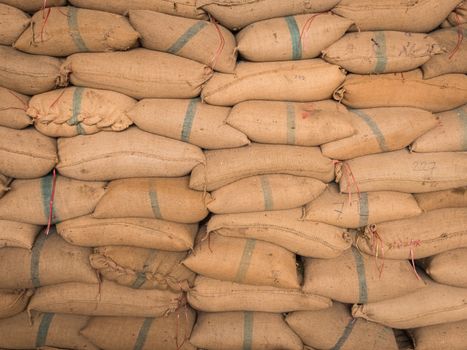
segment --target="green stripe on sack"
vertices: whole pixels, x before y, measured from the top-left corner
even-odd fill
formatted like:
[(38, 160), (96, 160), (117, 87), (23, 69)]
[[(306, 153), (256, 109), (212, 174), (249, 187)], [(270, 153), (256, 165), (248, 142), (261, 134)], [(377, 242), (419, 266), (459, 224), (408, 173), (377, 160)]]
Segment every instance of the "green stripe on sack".
[(251, 350), (252, 348), (253, 336), (253, 331), (254, 313), (252, 312), (244, 312), (244, 323), (243, 346), (242, 350)]
[[(50, 202), (52, 194), (53, 186), (53, 175), (49, 174), (41, 178), (40, 182), (41, 184), (41, 195), (43, 210), (44, 215), (47, 220), (50, 214)], [(52, 223), (56, 222), (58, 219), (55, 206), (55, 203), (53, 203), (52, 208)]]
[(368, 225), (369, 212), (368, 193), (364, 192), (360, 193), (359, 204), (359, 227), (363, 227)]
[(294, 16), (288, 16), (284, 18), (287, 23), (291, 38), (292, 48), (292, 58), (293, 60), (297, 60), (301, 59), (302, 55), (302, 48), (299, 29), (296, 20)]
[(197, 34), (205, 27), (208, 25), (208, 22), (203, 21), (199, 21), (192, 26), (183, 34), (179, 37), (176, 41), (167, 51), (169, 53), (175, 54), (179, 51)]
[(295, 144), (295, 131), (296, 127), (295, 120), (296, 116), (295, 115), (295, 111), (294, 104), (290, 102), (286, 102), (287, 110), (287, 144)]
[(40, 324), (36, 338), (35, 347), (37, 348), (45, 346), (49, 329), (54, 315), (53, 313), (44, 313)]
[(131, 286), (132, 289), (138, 289), (145, 283), (146, 279), (146, 274), (143, 272), (138, 272), (135, 280)]
[[(32, 248), (31, 256), (31, 260), (30, 271), (32, 283), (34, 288), (38, 288), (41, 286), (40, 279), (40, 257), (41, 251), (48, 237), (45, 233), (41, 233), (36, 240)], [(53, 231), (50, 233), (53, 234)]]
[(455, 110), (455, 111), (459, 118), (460, 122), (462, 126), (461, 129), (463, 134), (462, 141), (462, 149), (463, 151), (467, 151), (467, 114), (464, 108), (465, 107), (461, 107)]
[(357, 109), (351, 109), (348, 111), (352, 112), (363, 120), (369, 127), (376, 138), (379, 145), (380, 149), (382, 152), (386, 152), (390, 151), (390, 150), (386, 144), (386, 141), (384, 136), (382, 132), (379, 128), (378, 126), (372, 118), (361, 110)]
[(362, 256), (358, 249), (354, 247), (352, 247), (352, 252), (354, 256), (357, 270), (359, 289), (359, 302), (357, 303), (362, 304), (367, 303), (368, 299), (368, 290), (366, 281), (364, 261)]
[(256, 244), (256, 240), (252, 239), (247, 239), (245, 245), (243, 253), (240, 262), (239, 266), (234, 282), (241, 283), (243, 283), (244, 280), (251, 261), (251, 258)]
[(263, 194), (264, 204), (265, 210), (272, 210), (273, 208), (273, 202), (272, 193), (268, 178), (267, 176), (261, 176), (260, 179)]
[(158, 253), (158, 251), (154, 249), (153, 249), (151, 253), (147, 258), (144, 263), (143, 267), (143, 271), (137, 273), (137, 274), (136, 278), (134, 282), (131, 286), (131, 288), (135, 289), (139, 289), (145, 282), (147, 280), (146, 275), (147, 269), (152, 266), (152, 265), (157, 257)]
[(154, 189), (153, 189), (149, 191), (149, 193), (150, 201), (152, 210), (155, 218), (160, 219), (162, 219), (162, 216), (158, 200), (157, 191)]
[(68, 7), (68, 20), (69, 32), (77, 48), (81, 51), (89, 51), (79, 31), (78, 18), (78, 9), (74, 7)]
[(375, 46), (376, 65), (374, 71), (374, 73), (384, 73), (386, 69), (387, 64), (386, 41), (385, 32), (383, 31), (376, 31), (373, 38)]
[(181, 140), (185, 142), (189, 142), (189, 140), (193, 123), (196, 112), (197, 105), (200, 100), (201, 99), (196, 98), (195, 99), (191, 99), (188, 105), (185, 115), (181, 134)]
[(354, 327), (355, 322), (356, 324), (356, 319), (351, 319), (345, 328), (343, 333), (336, 344), (331, 350), (340, 350), (347, 340), (351, 333)]
[(82, 101), (83, 99), (84, 88), (80, 87), (75, 87), (73, 95), (72, 114), (71, 118), (67, 121), (67, 124), (71, 126), (75, 125), (78, 135), (85, 135), (86, 133), (82, 126), (80, 121), (78, 120), (78, 116), (81, 112)]
[(146, 341), (147, 336), (154, 318), (145, 318), (145, 319), (142, 326), (139, 331), (137, 339), (135, 343), (134, 350), (142, 350)]

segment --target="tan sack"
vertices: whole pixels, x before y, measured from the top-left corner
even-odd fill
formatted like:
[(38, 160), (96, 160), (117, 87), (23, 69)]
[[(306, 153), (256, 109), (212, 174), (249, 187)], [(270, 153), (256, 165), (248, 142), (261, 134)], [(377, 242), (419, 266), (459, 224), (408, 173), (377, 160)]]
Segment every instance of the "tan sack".
[[(57, 176), (55, 182), (55, 190), (53, 175), (48, 175), (42, 178), (27, 180), (13, 180), (10, 191), (0, 200), (0, 218), (8, 220), (24, 222), (39, 225), (47, 225), (50, 217), (52, 223), (54, 223), (92, 213), (98, 202), (104, 193), (105, 182), (86, 182), (69, 179), (61, 176)], [(50, 216), (51, 205), (52, 201), (52, 213)]]
[(333, 171), (333, 163), (330, 159), (323, 156), (319, 148), (315, 147), (309, 147), (282, 145), (268, 145), (253, 143), (251, 145), (235, 149), (213, 150), (205, 152), (206, 160), (206, 164), (200, 164), (193, 169), (190, 180), (190, 188), (211, 191), (241, 179), (256, 175), (275, 174), (279, 173), (300, 176), (306, 176), (315, 178), (324, 182), (329, 182), (333, 180), (334, 176)]
[(412, 71), (401, 73), (394, 73), (375, 75), (363, 75), (349, 74), (343, 84), (334, 93), (334, 98), (340, 101), (349, 107), (356, 108), (391, 107), (411, 107), (423, 109), (433, 112), (440, 112), (450, 110), (461, 106), (467, 102), (467, 77), (463, 74), (446, 74), (430, 79), (423, 79), (422, 72), (419, 68)]
[(92, 317), (86, 326), (79, 333), (103, 350), (126, 350), (130, 349), (149, 350), (196, 350), (196, 348), (190, 344), (188, 340), (195, 322), (196, 314), (190, 307), (185, 309), (180, 309), (176, 312), (164, 317), (154, 318), (122, 317)]
[(86, 350), (98, 350), (98, 348), (80, 334), (80, 330), (85, 327), (90, 318), (86, 316), (68, 315), (55, 314), (51, 313), (37, 314), (31, 319), (26, 311), (13, 317), (6, 319), (0, 319), (0, 347), (10, 349), (53, 349), (50, 347), (55, 347), (63, 349)]
[(169, 53), (196, 61), (206, 65), (217, 71), (228, 73), (233, 73), (235, 69), (237, 54), (235, 37), (229, 30), (213, 22), (184, 18), (146, 10), (130, 10), (129, 15), (131, 25), (141, 34), (141, 43), (143, 47), (150, 49)]
[(416, 194), (414, 195), (420, 207), (423, 211), (428, 211), (436, 209), (445, 208), (454, 208), (467, 207), (467, 187), (461, 187), (448, 190)]
[(11, 46), (21, 34), (28, 26), (30, 22), (30, 18), (27, 14), (16, 8), (5, 4), (0, 4), (0, 45), (4, 45)]
[(28, 178), (35, 178), (43, 176), (50, 172), (57, 162), (57, 148), (55, 139), (43, 135), (34, 129), (30, 128), (22, 130), (17, 130), (4, 127), (0, 127), (0, 173), (6, 176), (23, 179)]
[(205, 149), (213, 149), (234, 148), (243, 146), (250, 143), (246, 135), (226, 123), (230, 112), (230, 108), (217, 106), (213, 106), (203, 103), (198, 99), (144, 99), (138, 103), (126, 113), (131, 120), (141, 129), (145, 131), (190, 143)]
[(60, 69), (61, 61), (57, 58), (45, 56), (27, 54), (16, 50), (12, 47), (0, 46), (0, 86), (16, 91), (22, 94), (31, 95), (42, 93), (53, 89), (58, 85), (60, 74)]
[(336, 166), (336, 182), (339, 182), (341, 192), (349, 193), (373, 191), (395, 191), (411, 193), (418, 193), (438, 191), (467, 185), (467, 153), (456, 152), (434, 153), (410, 153), (407, 149), (396, 151), (364, 156), (349, 160)]
[(183, 264), (193, 271), (204, 276), (221, 280), (255, 285), (299, 289), (295, 255), (285, 249), (274, 244), (258, 240), (226, 237), (213, 233), (196, 245), (192, 254), (184, 260)]
[(462, 321), (437, 325), (418, 328), (409, 331), (417, 350), (437, 350), (441, 349), (458, 350), (464, 350), (467, 343), (467, 320)]
[(0, 248), (9, 247), (14, 247), (18, 248), (31, 249), (37, 235), (41, 229), (41, 226), (29, 224), (21, 222), (10, 221), (6, 220), (0, 220)]
[(94, 316), (123, 316), (146, 317), (159, 317), (175, 310), (181, 303), (181, 298), (182, 294), (170, 291), (152, 290), (139, 290), (121, 286), (113, 282), (104, 280), (101, 284), (67, 283), (43, 287), (37, 289), (28, 306), (28, 311), (64, 313), (69, 314), (78, 314)]
[(159, 176), (170, 177), (185, 176), (198, 164), (205, 162), (205, 156), (198, 147), (182, 142), (155, 135), (142, 131), (135, 127), (132, 127), (119, 133), (100, 133), (92, 135), (81, 135), (70, 138), (62, 138), (58, 140), (58, 153), (60, 161), (56, 167), (62, 175), (72, 178), (90, 181), (137, 177), (155, 177)]
[(62, 6), (66, 4), (66, 0), (47, 0), (45, 4), (43, 0), (26, 0), (28, 1), (20, 0), (0, 0), (0, 2), (17, 8), (22, 10), (26, 12), (35, 12), (45, 7)]
[(104, 246), (109, 245), (117, 245), (130, 246), (171, 251), (185, 251), (193, 248), (194, 240), (197, 233), (198, 224), (182, 224), (155, 219), (134, 218), (97, 219), (90, 216), (84, 216), (79, 218), (63, 221), (57, 224), (57, 231), (64, 239), (73, 244), (90, 247)]
[(435, 128), (417, 138), (410, 147), (411, 151), (418, 152), (434, 152), (467, 151), (467, 105), (464, 105), (454, 110), (443, 112), (437, 115), (439, 119), (439, 125)]
[(283, 313), (298, 310), (316, 310), (330, 307), (332, 303), (330, 299), (321, 296), (308, 293), (295, 289), (286, 289), (267, 286), (257, 286), (217, 280), (201, 276), (197, 276), (194, 287), (189, 290), (187, 295), (189, 304), (197, 310), (208, 312), (245, 311), (256, 311), (278, 313)]
[(13, 290), (0, 290), (0, 319), (5, 318), (11, 317), (23, 311), (26, 307), (28, 303), (29, 299), (33, 293), (33, 290), (23, 289), (17, 289)]
[(94, 253), (90, 255), (90, 262), (92, 267), (99, 271), (106, 279), (114, 281), (119, 284), (136, 289), (159, 289), (161, 290), (170, 289), (174, 291), (186, 290), (193, 285), (195, 274), (180, 263), (187, 256), (186, 252), (173, 252), (143, 248), (120, 246), (105, 246), (94, 249)]
[(254, 239), (270, 242), (287, 249), (301, 256), (308, 256), (322, 258), (333, 258), (338, 256), (351, 245), (351, 238), (346, 229), (341, 228), (323, 223), (306, 221), (301, 219), (303, 209), (299, 209), (276, 211), (259, 212), (235, 214), (215, 215), (210, 218), (207, 229), (209, 233), (214, 232), (224, 236)]
[(61, 67), (61, 76), (62, 84), (65, 84), (68, 79), (73, 85), (93, 88), (113, 90), (138, 99), (145, 98), (190, 98), (198, 96), (201, 90), (201, 86), (211, 77), (212, 73), (208, 67), (191, 60), (166, 53), (139, 48), (125, 52), (93, 53), (79, 53), (69, 56)]
[(449, 285), (456, 287), (467, 288), (467, 248), (458, 248), (435, 255), (424, 259), (423, 263), (426, 273), (434, 280), (439, 283)]
[(8, 187), (12, 179), (2, 174), (0, 174), (0, 198), (3, 197), (4, 194), (10, 190), (10, 188)]
[(32, 120), (26, 113), (28, 106), (29, 97), (27, 96), (2, 87), (0, 87), (0, 126), (2, 126), (14, 129), (22, 129), (32, 124)]
[(237, 65), (234, 74), (214, 73), (213, 77), (206, 83), (201, 94), (203, 101), (213, 105), (230, 106), (248, 100), (281, 100), (301, 102), (317, 101), (330, 98), (333, 92), (345, 79), (345, 74), (338, 66), (329, 64), (321, 59), (309, 59), (309, 60), (274, 62), (250, 62), (242, 61)]
[(467, 4), (465, 1), (461, 1), (454, 9), (449, 15), (448, 17), (448, 21), (452, 26), (456, 26), (458, 25), (467, 23)]
[(312, 14), (282, 17), (265, 20), (255, 23), (249, 25), (240, 31), (236, 36), (237, 42), (237, 48), (242, 57), (250, 61), (280, 61), (306, 59), (317, 57), (321, 55), (321, 51), (335, 42), (344, 35), (347, 30), (353, 23), (352, 21), (329, 13), (321, 13), (319, 14)]
[(352, 124), (356, 131), (354, 135), (345, 138), (321, 145), (321, 149), (324, 155), (331, 158), (341, 160), (350, 159), (369, 154), (387, 152), (404, 148), (416, 139), (437, 126), (439, 122), (435, 116), (429, 112), (421, 109), (402, 107), (394, 107), (390, 108), (350, 109), (350, 113), (346, 116)]
[(71, 7), (54, 7), (36, 12), (31, 20), (31, 26), (27, 29), (23, 33), (14, 44), (15, 49), (33, 54), (40, 54), (52, 56), (67, 56), (77, 52), (123, 51), (136, 46), (139, 35), (132, 27), (126, 18), (122, 16), (105, 12), (77, 8)]
[(34, 96), (30, 101), (27, 113), (34, 121), (36, 129), (46, 135), (53, 137), (70, 137), (78, 135), (94, 134), (102, 130), (111, 131), (121, 131), (127, 128), (133, 123), (124, 112), (136, 104), (135, 100), (125, 95), (111, 91), (84, 88), (80, 87), (70, 87), (68, 88), (55, 90)]
[(329, 350), (335, 349), (348, 350), (356, 349), (361, 350), (398, 350), (398, 348), (393, 330), (373, 322), (369, 322), (359, 319), (353, 319), (350, 313), (348, 306), (334, 301), (332, 308), (315, 311), (301, 311), (290, 313), (286, 319), (287, 324), (300, 336), (305, 344), (315, 347), (318, 349)]
[(210, 350), (223, 350), (240, 349), (263, 350), (273, 350), (277, 349), (286, 350), (303, 350), (302, 340), (287, 326), (281, 314), (277, 314), (258, 312), (223, 312), (221, 313), (199, 313), (197, 321), (194, 328), (190, 339), (190, 343), (199, 348)]

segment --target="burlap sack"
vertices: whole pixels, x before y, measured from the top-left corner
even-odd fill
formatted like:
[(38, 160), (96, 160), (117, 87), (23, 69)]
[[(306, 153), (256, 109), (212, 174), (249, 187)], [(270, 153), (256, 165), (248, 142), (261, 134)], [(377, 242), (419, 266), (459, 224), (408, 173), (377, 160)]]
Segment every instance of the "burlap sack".
[(41, 226), (34, 225), (20, 222), (10, 221), (4, 220), (0, 220), (0, 248), (9, 247), (14, 247), (18, 248), (31, 249), (37, 235), (41, 229)]
[(439, 283), (456, 287), (467, 288), (467, 248), (458, 248), (435, 255), (424, 259), (423, 263), (426, 273), (434, 280)]
[(26, 311), (13, 317), (6, 319), (0, 319), (0, 347), (4, 347), (8, 349), (51, 349), (51, 347), (55, 347), (63, 349), (88, 350), (98, 350), (98, 348), (80, 334), (80, 330), (85, 327), (89, 320), (88, 316), (64, 315), (47, 313), (35, 315), (32, 319), (32, 325), (30, 317)]
[(109, 0), (105, 1), (95, 0), (72, 0), (68, 1), (75, 6), (80, 7), (93, 9), (116, 13), (125, 15), (130, 10), (150, 10), (188, 18), (207, 19), (207, 15), (203, 10), (196, 7), (196, 0)]
[(126, 350), (130, 349), (149, 350), (197, 350), (188, 341), (196, 318), (196, 314), (191, 308), (187, 307), (186, 309), (181, 309), (165, 317), (153, 318), (121, 317), (92, 317), (86, 326), (80, 333), (101, 349), (106, 350)]
[(316, 310), (326, 308), (332, 306), (332, 301), (327, 298), (309, 293), (305, 293), (300, 290), (294, 289), (285, 289), (267, 286), (257, 286), (217, 280), (201, 276), (197, 276), (194, 287), (189, 290), (187, 295), (189, 304), (197, 310), (208, 312), (245, 311), (256, 311), (278, 313), (282, 313), (299, 310)]
[(4, 45), (11, 46), (21, 34), (28, 26), (30, 22), (30, 18), (27, 14), (16, 8), (11, 6), (0, 3), (0, 45)]
[(443, 1), (433, 0), (405, 1), (381, 0), (342, 0), (333, 10), (334, 13), (350, 19), (354, 21), (356, 25), (356, 29), (363, 31), (380, 30), (388, 30), (414, 32), (429, 32), (439, 26), (443, 21), (461, 0), (447, 0)]
[(119, 246), (105, 246), (94, 249), (94, 253), (90, 255), (90, 262), (92, 267), (99, 271), (106, 279), (114, 281), (119, 284), (136, 289), (158, 289), (162, 290), (169, 289), (176, 291), (186, 290), (193, 285), (195, 274), (180, 263), (187, 256), (186, 252), (173, 252), (143, 248)]
[(33, 290), (21, 289), (17, 289), (13, 290), (0, 290), (0, 319), (5, 318), (11, 317), (23, 311), (26, 307), (28, 303), (29, 299), (33, 293)]
[(450, 24), (450, 25), (455, 26), (467, 23), (467, 4), (465, 1), (461, 1), (454, 9), (449, 15), (447, 19)]
[(353, 319), (350, 313), (348, 306), (334, 301), (332, 308), (315, 311), (301, 311), (290, 313), (286, 318), (287, 323), (302, 339), (305, 344), (324, 350), (338, 349), (345, 350), (399, 350), (397, 345), (393, 330), (378, 324), (358, 319)]
[(329, 182), (333, 180), (334, 176), (332, 169), (334, 164), (330, 159), (323, 156), (319, 148), (315, 147), (309, 147), (282, 145), (268, 145), (253, 143), (251, 145), (239, 148), (222, 150), (213, 150), (205, 152), (206, 160), (206, 164), (200, 164), (193, 169), (190, 180), (190, 188), (211, 191), (241, 179), (256, 175), (275, 174), (279, 173), (300, 176), (306, 176), (315, 178), (324, 182)]
[(395, 191), (413, 193), (431, 192), (460, 187), (467, 185), (467, 179), (465, 175), (467, 171), (467, 153), (455, 152), (433, 153), (411, 153), (406, 149), (397, 151), (359, 157), (336, 165), (336, 182), (339, 182), (341, 192), (349, 193), (373, 191)]
[(212, 200), (207, 203), (209, 211), (217, 214), (240, 213), (288, 209), (300, 207), (316, 198), (325, 190), (326, 186), (323, 182), (309, 177), (301, 177), (290, 175), (273, 174), (269, 175), (254, 176), (242, 179), (222, 187), (216, 190), (211, 193)]
[(187, 142), (206, 149), (213, 149), (234, 148), (243, 146), (250, 143), (246, 135), (226, 123), (231, 109), (226, 107), (213, 106), (203, 103), (198, 99), (144, 99), (138, 103), (126, 113), (131, 120), (141, 129), (145, 131)]
[(208, 12), (225, 26), (231, 29), (236, 30), (255, 22), (278, 17), (288, 16), (306, 13), (323, 12), (330, 10), (340, 1), (336, 0), (325, 0), (313, 1), (307, 0), (303, 1), (297, 0), (282, 1), (268, 0), (196, 0), (197, 6), (202, 8)]
[(204, 101), (212, 105), (232, 106), (238, 103), (249, 100), (281, 100), (301, 102), (317, 101), (330, 98), (333, 92), (345, 79), (345, 74), (338, 66), (329, 64), (321, 59), (275, 62), (258, 62), (254, 63), (244, 61), (237, 64), (234, 74), (215, 73), (202, 89), (201, 96)]
[(394, 107), (390, 108), (350, 109), (350, 113), (345, 116), (352, 124), (356, 131), (354, 135), (322, 145), (321, 149), (324, 155), (331, 158), (341, 160), (350, 159), (369, 154), (385, 152), (401, 149), (407, 146), (419, 137), (437, 126), (439, 122), (435, 116), (429, 112), (420, 109), (399, 107)]
[(94, 134), (102, 130), (115, 131), (121, 131), (127, 128), (133, 123), (125, 113), (125, 111), (134, 106), (136, 101), (130, 97), (112, 91), (82, 88), (80, 87), (70, 87), (68, 88), (55, 90), (32, 97), (27, 110), (27, 114), (34, 120), (35, 126), (41, 133), (53, 137), (70, 137), (78, 135)]
[(467, 320), (462, 321), (418, 328), (409, 331), (417, 350), (437, 350), (442, 349), (457, 350), (461, 350), (465, 349), (465, 344), (467, 344)]
[(367, 75), (361, 75), (349, 74), (343, 84), (334, 93), (334, 98), (353, 108), (394, 107), (412, 107), (419, 108), (435, 112), (440, 112), (450, 110), (461, 106), (467, 102), (467, 77), (463, 74), (448, 74), (430, 79), (423, 79), (421, 68), (408, 72), (393, 74)]
[(344, 35), (347, 30), (353, 23), (352, 21), (335, 15), (322, 13), (317, 14), (290, 16), (270, 19), (251, 24), (243, 29), (236, 35), (237, 43), (237, 48), (242, 57), (250, 61), (279, 61), (294, 60), (314, 58), (320, 56), (321, 51), (335, 42)]
[(32, 128), (21, 130), (12, 129), (4, 127), (0, 127), (0, 172), (5, 176), (24, 179), (27, 178), (36, 178), (46, 175), (55, 165), (57, 161), (57, 148), (55, 139), (45, 136)]
[(95, 316), (123, 316), (146, 317), (160, 317), (176, 309), (181, 303), (181, 293), (176, 293), (171, 291), (151, 290), (139, 290), (121, 286), (111, 281), (104, 280), (101, 284), (67, 283), (43, 287), (37, 289), (28, 306), (28, 312), (36, 311), (38, 312), (76, 314)]
[(97, 219), (90, 216), (84, 216), (79, 218), (61, 222), (57, 224), (57, 231), (64, 239), (73, 244), (90, 247), (104, 246), (109, 245), (117, 245), (130, 246), (171, 251), (185, 251), (193, 248), (194, 240), (197, 233), (198, 224), (182, 224), (155, 219), (131, 218)]
[(54, 89), (58, 84), (60, 73), (60, 67), (61, 61), (57, 58), (45, 56), (27, 54), (16, 50), (12, 47), (0, 46), (0, 86), (28, 95), (32, 95), (42, 93)]
[(276, 349), (289, 350), (303, 350), (303, 344), (299, 337), (290, 329), (284, 321), (282, 314), (277, 314), (258, 312), (223, 312), (221, 313), (199, 313), (197, 322), (194, 328), (190, 339), (190, 343), (199, 348), (211, 350), (249, 349), (254, 350), (272, 350)]
[(69, 56), (60, 68), (62, 85), (69, 79), (73, 85), (93, 88), (113, 90), (138, 99), (145, 98), (190, 98), (198, 96), (201, 90), (201, 86), (211, 77), (212, 73), (208, 67), (197, 62), (171, 54), (139, 48), (125, 52), (95, 53), (79, 53)]
[[(92, 213), (98, 202), (104, 193), (105, 182), (88, 182), (73, 180), (60, 176), (56, 176), (55, 189), (53, 184), (54, 180), (52, 174), (41, 178), (28, 180), (15, 180), (10, 184), (11, 189), (0, 201), (0, 218), (2, 219), (29, 223), (39, 225), (47, 225), (51, 216), (51, 223), (54, 223)], [(52, 216), (50, 215), (52, 196), (53, 192)]]
[(340, 228), (322, 223), (316, 222), (305, 221), (301, 219), (302, 213), (301, 209), (261, 212), (236, 214), (216, 215), (212, 216), (208, 224), (208, 232), (215, 232), (221, 235), (226, 236), (257, 239), (270, 242), (283, 247), (299, 255), (323, 258), (331, 258), (339, 256), (343, 251), (349, 248), (351, 244), (351, 240), (350, 236), (345, 229)]
[(17, 8), (27, 12), (35, 12), (39, 10), (44, 7), (62, 6), (66, 4), (66, 0), (47, 0), (45, 4), (43, 0), (30, 0), (26, 1), (22, 0), (0, 0), (0, 2)]
[(54, 7), (36, 12), (31, 20), (31, 26), (27, 29), (23, 33), (14, 44), (15, 49), (34, 54), (40, 54), (52, 56), (67, 56), (77, 52), (123, 51), (136, 46), (139, 35), (132, 27), (126, 18), (122, 16), (105, 12), (77, 8), (71, 7)]
[(0, 126), (2, 126), (14, 129), (22, 129), (32, 124), (32, 120), (26, 113), (28, 106), (29, 97), (27, 96), (2, 87), (0, 87)]
[(448, 190), (425, 193), (415, 194), (415, 198), (417, 201), (420, 208), (424, 211), (428, 211), (436, 209), (445, 208), (454, 208), (467, 207), (467, 187), (461, 187)]
[(183, 176), (187, 174), (198, 164), (205, 162), (205, 156), (198, 147), (182, 142), (155, 135), (142, 131), (135, 127), (132, 127), (119, 133), (100, 133), (93, 135), (82, 135), (70, 138), (62, 138), (58, 140), (58, 153), (60, 161), (56, 167), (62, 175), (72, 178), (90, 181), (137, 177), (155, 177), (159, 176), (170, 177)]
[(415, 152), (438, 152), (461, 151), (467, 151), (467, 104), (456, 109), (438, 114), (439, 121), (439, 125), (425, 134), (417, 138), (410, 147), (411, 150)]
[(0, 249), (0, 259), (2, 263), (0, 267), (0, 288), (11, 289), (38, 288), (42, 286), (71, 282), (92, 283), (98, 283), (97, 274), (92, 268), (89, 262), (89, 257), (91, 253), (91, 249), (72, 245), (65, 241), (53, 231), (47, 235), (43, 232), (39, 235), (34, 244), (31, 251), (20, 248), (4, 248)]
[(4, 175), (0, 174), (0, 198), (3, 197), (4, 194), (10, 190), (10, 188), (8, 187), (12, 179), (11, 178)]
[(340, 227), (351, 228), (363, 227), (367, 225), (407, 218), (418, 215), (422, 212), (412, 194), (386, 191), (366, 192), (361, 193), (350, 196), (339, 192), (337, 184), (329, 184), (326, 191), (317, 198), (306, 205), (304, 212), (303, 219), (317, 222), (321, 222)]
[(197, 273), (211, 278), (239, 283), (255, 285), (299, 289), (299, 282), (297, 272), (295, 255), (285, 249), (274, 244), (258, 240), (227, 237), (213, 233), (196, 245), (192, 254), (184, 260), (183, 264), (193, 271)]
[(306, 146), (315, 146), (353, 135), (355, 129), (343, 116), (348, 113), (344, 105), (328, 100), (309, 103), (301, 103), (266, 101), (250, 101), (242, 102), (234, 106), (226, 121), (230, 125), (246, 134), (252, 141), (260, 143), (283, 144), (288, 144)]

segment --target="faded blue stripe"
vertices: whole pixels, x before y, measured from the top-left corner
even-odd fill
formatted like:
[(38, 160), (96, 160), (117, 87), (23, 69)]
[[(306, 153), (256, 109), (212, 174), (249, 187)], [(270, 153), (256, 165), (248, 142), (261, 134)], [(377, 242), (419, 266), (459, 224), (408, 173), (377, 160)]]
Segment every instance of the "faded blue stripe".
[(364, 192), (360, 193), (359, 204), (359, 227), (363, 227), (368, 225), (369, 211), (368, 193)]
[(195, 115), (196, 115), (196, 109), (197, 105), (200, 100), (196, 98), (197, 99), (191, 99), (189, 103), (186, 111), (182, 129), (181, 136), (181, 140), (187, 142), (189, 141), (190, 136), (193, 123)]
[[(44, 215), (46, 219), (48, 219), (50, 214), (50, 202), (52, 194), (53, 186), (53, 176), (54, 175), (50, 174), (49, 175), (42, 177), (40, 181), (41, 183), (41, 196)], [(58, 220), (55, 207), (55, 203), (53, 203), (52, 208), (52, 222), (54, 223)]]
[(292, 48), (292, 58), (293, 60), (297, 60), (301, 59), (302, 55), (302, 48), (299, 29), (296, 20), (294, 16), (288, 16), (284, 18), (287, 23), (291, 38)]
[(158, 200), (158, 198), (156, 190), (150, 190), (149, 193), (150, 201), (152, 210), (155, 218), (160, 219), (162, 219), (162, 216)]
[(138, 334), (138, 336), (133, 349), (136, 350), (142, 350), (146, 341), (147, 336), (154, 318), (145, 318), (145, 319), (141, 328)]
[(68, 7), (68, 21), (69, 31), (72, 38), (75, 44), (80, 51), (89, 51), (79, 31), (78, 20), (78, 9), (74, 7)]
[[(32, 284), (34, 288), (38, 288), (41, 286), (40, 279), (40, 257), (41, 251), (46, 241), (48, 236), (42, 231), (37, 238), (32, 248), (31, 257), (30, 273), (31, 275)], [(54, 231), (50, 232), (53, 233)]]
[(351, 333), (353, 329), (356, 322), (356, 319), (354, 318), (352, 319), (351, 319), (345, 328), (344, 332), (336, 344), (331, 350), (340, 350), (347, 340)]
[(72, 114), (71, 118), (67, 121), (67, 124), (71, 126), (75, 125), (79, 125), (78, 115), (81, 113), (81, 108), (84, 89), (83, 87), (76, 87), (74, 88), (73, 97), (72, 110)]
[(262, 190), (265, 210), (272, 210), (273, 208), (273, 202), (272, 193), (268, 178), (267, 176), (261, 176), (260, 179)]
[(374, 73), (384, 73), (386, 69), (387, 64), (386, 41), (385, 32), (383, 31), (376, 31), (374, 35), (375, 48), (376, 64), (374, 71)]
[(366, 281), (364, 261), (362, 256), (358, 249), (354, 247), (352, 247), (352, 252), (354, 256), (357, 270), (359, 287), (359, 304), (363, 304), (367, 303), (368, 299), (368, 290)]
[(40, 324), (36, 338), (35, 347), (37, 348), (45, 346), (50, 325), (55, 314), (51, 313), (44, 313)]
[(386, 144), (385, 138), (382, 132), (376, 123), (371, 117), (361, 110), (357, 109), (350, 109), (351, 113), (352, 112), (361, 118), (370, 128), (373, 134), (376, 138), (379, 145), (380, 149), (382, 152), (386, 152), (390, 151), (390, 150)]
[(136, 289), (138, 289), (145, 283), (146, 279), (146, 274), (143, 272), (138, 272), (135, 280), (131, 286), (131, 288)]
[(295, 120), (296, 116), (295, 115), (295, 109), (294, 104), (290, 102), (286, 102), (287, 110), (287, 144), (295, 144), (295, 131), (296, 127)]
[(244, 312), (244, 323), (243, 346), (242, 350), (251, 350), (252, 348), (253, 336), (253, 331), (254, 313), (252, 312)]
[(459, 118), (462, 127), (461, 127), (463, 135), (462, 140), (462, 149), (463, 151), (467, 151), (467, 113), (465, 109), (464, 110), (465, 106), (464, 106), (455, 110)]
[(205, 27), (208, 25), (208, 22), (203, 21), (199, 21), (192, 26), (183, 34), (176, 40), (176, 42), (166, 51), (173, 54), (175, 54), (183, 48), (193, 37)]
[(256, 244), (256, 240), (252, 239), (247, 239), (245, 245), (243, 253), (240, 262), (239, 266), (234, 282), (241, 283), (243, 283), (244, 280), (249, 267), (254, 249)]

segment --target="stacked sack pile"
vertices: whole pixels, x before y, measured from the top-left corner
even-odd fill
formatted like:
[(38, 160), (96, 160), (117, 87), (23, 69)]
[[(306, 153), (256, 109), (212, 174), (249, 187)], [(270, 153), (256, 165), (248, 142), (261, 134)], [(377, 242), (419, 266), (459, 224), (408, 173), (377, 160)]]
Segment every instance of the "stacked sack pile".
[(202, 349), (211, 350), (466, 349), (467, 332), (467, 43), (464, 39), (467, 8), (460, 0), (329, 0), (307, 1), (255, 0), (67, 0), (0, 0), (0, 349)]

